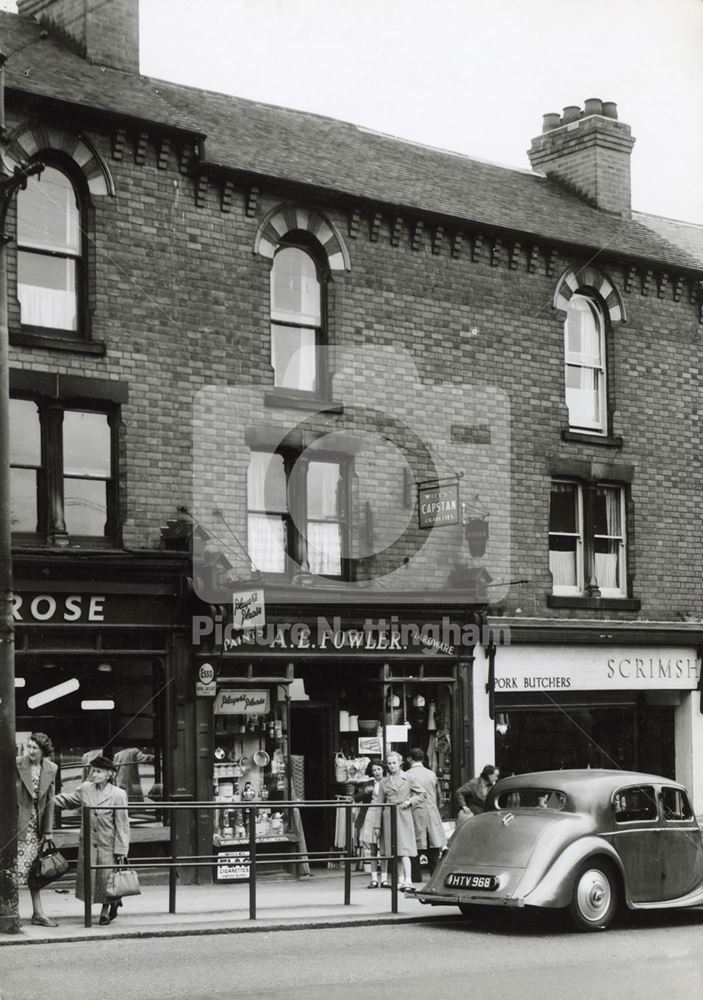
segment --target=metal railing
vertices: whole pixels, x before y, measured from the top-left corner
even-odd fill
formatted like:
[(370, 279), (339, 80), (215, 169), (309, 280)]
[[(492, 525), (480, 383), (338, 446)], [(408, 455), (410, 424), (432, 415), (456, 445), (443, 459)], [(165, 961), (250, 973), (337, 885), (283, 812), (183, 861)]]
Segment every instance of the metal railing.
[[(391, 886), (391, 912), (395, 915), (398, 911), (397, 832), (397, 804), (385, 803), (366, 807), (388, 811), (390, 823), (390, 855), (378, 854), (366, 859), (353, 853), (352, 826), (352, 810), (363, 808), (359, 803), (330, 800), (296, 801), (261, 800), (248, 802), (227, 803), (207, 801), (182, 803), (162, 802), (153, 805), (140, 802), (138, 806), (139, 813), (152, 808), (155, 812), (208, 811), (236, 808), (248, 817), (248, 837), (237, 843), (244, 850), (248, 850), (249, 880), (249, 919), (257, 919), (257, 871), (258, 867), (305, 863), (311, 861), (344, 863), (344, 905), (351, 905), (351, 884), (352, 864), (367, 860), (373, 863), (384, 861), (390, 864), (389, 871)], [(258, 810), (270, 810), (274, 806), (277, 811), (316, 809), (345, 809), (345, 847), (342, 856), (336, 851), (315, 851), (303, 850), (279, 852), (266, 851), (264, 859), (259, 856), (256, 831), (256, 814)], [(179, 855), (176, 848), (176, 825), (171, 816), (170, 829), (170, 857), (166, 860), (154, 860), (144, 857), (129, 857), (129, 867), (137, 871), (167, 869), (169, 890), (169, 914), (176, 914), (176, 893), (179, 867), (193, 868), (216, 867), (221, 854), (191, 855)], [(83, 805), (81, 811), (82, 851), (82, 866), (84, 897), (84, 926), (90, 928), (92, 924), (93, 871), (114, 870), (115, 864), (97, 864), (92, 862), (92, 844), (91, 812), (129, 810), (137, 807), (128, 805), (124, 806)]]

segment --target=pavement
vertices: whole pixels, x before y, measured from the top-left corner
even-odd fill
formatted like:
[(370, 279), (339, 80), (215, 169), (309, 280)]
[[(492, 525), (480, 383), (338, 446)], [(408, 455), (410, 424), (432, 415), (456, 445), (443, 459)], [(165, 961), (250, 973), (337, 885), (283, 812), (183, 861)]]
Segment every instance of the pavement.
[(351, 903), (345, 907), (343, 871), (314, 871), (310, 877), (281, 880), (265, 879), (257, 882), (257, 918), (249, 919), (249, 883), (177, 886), (176, 914), (168, 914), (168, 885), (142, 885), (142, 895), (126, 898), (117, 918), (107, 926), (98, 926), (99, 905), (93, 907), (93, 927), (84, 927), (83, 904), (60, 883), (41, 890), (45, 914), (60, 923), (55, 929), (30, 924), (32, 910), (28, 890), (20, 890), (20, 931), (16, 934), (0, 934), (0, 946), (82, 941), (89, 939), (137, 938), (251, 932), (433, 921), (459, 917), (456, 907), (426, 907), (411, 897), (398, 892), (398, 914), (391, 913), (391, 891), (386, 889), (367, 889), (368, 875), (363, 872), (352, 872)]

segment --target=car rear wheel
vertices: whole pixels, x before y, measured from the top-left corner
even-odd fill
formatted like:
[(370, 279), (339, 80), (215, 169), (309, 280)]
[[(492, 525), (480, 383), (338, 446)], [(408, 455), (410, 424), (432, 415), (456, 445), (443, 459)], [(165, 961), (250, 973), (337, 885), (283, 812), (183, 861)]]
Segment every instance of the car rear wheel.
[(610, 865), (597, 860), (592, 860), (582, 865), (576, 876), (570, 910), (577, 929), (587, 931), (605, 930), (612, 922), (616, 914), (618, 903), (618, 886), (616, 878)]

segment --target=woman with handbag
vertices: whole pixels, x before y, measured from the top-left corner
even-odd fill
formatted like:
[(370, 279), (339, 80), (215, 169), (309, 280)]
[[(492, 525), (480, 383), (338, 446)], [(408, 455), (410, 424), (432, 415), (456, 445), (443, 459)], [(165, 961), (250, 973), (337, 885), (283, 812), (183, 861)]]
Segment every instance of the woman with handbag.
[(56, 928), (59, 924), (45, 915), (40, 896), (40, 886), (32, 880), (32, 868), (46, 843), (51, 840), (53, 828), (53, 803), (57, 765), (49, 759), (54, 749), (50, 739), (45, 733), (33, 732), (28, 740), (25, 755), (17, 759), (17, 801), (18, 809), (17, 832), (18, 841), (17, 860), (17, 885), (28, 885), (33, 906), (32, 924)]
[[(109, 758), (98, 756), (92, 762), (88, 781), (83, 782), (73, 793), (61, 793), (55, 797), (54, 802), (59, 808), (78, 809), (84, 805), (110, 807), (90, 811), (91, 834), (91, 865), (118, 865), (123, 863), (128, 853), (129, 843), (129, 822), (126, 808), (127, 804), (127, 794), (111, 782), (115, 772), (115, 766)], [(116, 918), (122, 900), (108, 894), (108, 880), (110, 873), (109, 868), (99, 868), (92, 871), (92, 903), (101, 902), (100, 925), (105, 925)], [(81, 828), (78, 850), (76, 896), (79, 900), (85, 900), (85, 891), (83, 871), (83, 859), (85, 847)]]

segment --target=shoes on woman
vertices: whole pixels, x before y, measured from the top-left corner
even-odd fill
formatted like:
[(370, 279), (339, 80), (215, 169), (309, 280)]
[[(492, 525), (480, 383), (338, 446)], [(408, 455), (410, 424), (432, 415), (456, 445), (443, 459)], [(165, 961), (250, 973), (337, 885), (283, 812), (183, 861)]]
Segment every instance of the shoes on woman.
[(105, 926), (109, 924), (110, 922), (110, 917), (107, 915), (101, 915), (98, 922), (100, 926)]
[(367, 885), (368, 890), (369, 889), (373, 889), (378, 888), (379, 884), (375, 879), (371, 879)]
[(381, 887), (384, 888), (391, 889), (392, 887), (392, 883), (388, 880), (383, 880), (381, 883)]
[(115, 919), (118, 914), (118, 909), (122, 906), (122, 902), (123, 901), (119, 900), (115, 902), (110, 904), (108, 916), (108, 923)]
[(50, 927), (57, 927), (59, 926), (58, 922), (49, 918), (45, 916), (41, 916), (34, 914), (31, 919), (31, 924), (39, 926)]

